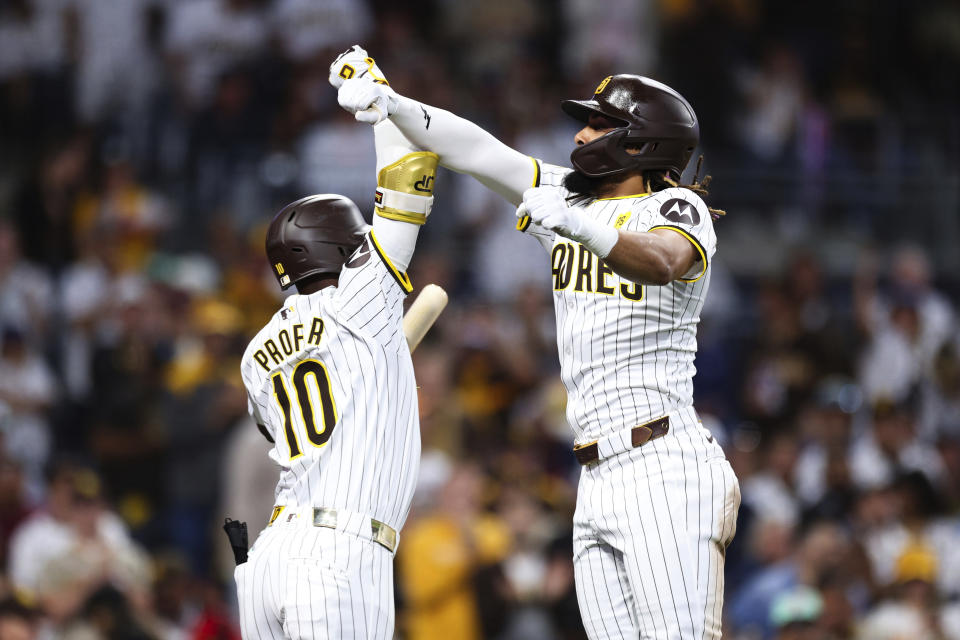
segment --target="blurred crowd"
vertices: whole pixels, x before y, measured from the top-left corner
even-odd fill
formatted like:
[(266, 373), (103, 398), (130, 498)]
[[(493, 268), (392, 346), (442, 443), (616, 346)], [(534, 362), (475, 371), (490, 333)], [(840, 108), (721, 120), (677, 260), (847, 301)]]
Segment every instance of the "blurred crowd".
[[(263, 257), (263, 231), (274, 210), (306, 193), (339, 192), (370, 211), (375, 180), (371, 131), (340, 111), (326, 79), (329, 60), (355, 42), (365, 43), (398, 91), (463, 114), (530, 155), (565, 164), (575, 128), (558, 110), (559, 98), (587, 96), (602, 77), (619, 71), (654, 75), (685, 93), (699, 113), (706, 165), (715, 178), (709, 202), (730, 212), (718, 225), (719, 249), (699, 335), (696, 406), (733, 463), (744, 492), (737, 537), (727, 552), (726, 638), (954, 640), (960, 638), (960, 336), (957, 320), (960, 222), (960, 7), (952, 2), (894, 0), (784, 3), (759, 0), (425, 0), (412, 6), (379, 0), (6, 0), (0, 11), (0, 638), (238, 638), (230, 547), (219, 529), (225, 516), (248, 521), (253, 537), (269, 516), (277, 473), (266, 456), (267, 444), (249, 419), (238, 366), (243, 347), (283, 300)], [(573, 588), (571, 525), (577, 478), (559, 378), (547, 257), (514, 230), (512, 208), (467, 178), (441, 173), (436, 204), (410, 273), (416, 287), (435, 281), (451, 292), (452, 304), (415, 355), (424, 446), (420, 484), (397, 556), (398, 635), (405, 638), (571, 639), (584, 637)]]

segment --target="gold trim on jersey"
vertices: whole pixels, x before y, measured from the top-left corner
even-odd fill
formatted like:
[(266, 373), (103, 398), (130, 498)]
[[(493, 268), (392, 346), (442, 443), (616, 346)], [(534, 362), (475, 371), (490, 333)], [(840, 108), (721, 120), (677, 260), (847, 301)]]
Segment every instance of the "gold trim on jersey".
[(268, 526), (272, 525), (280, 515), (285, 508), (285, 505), (279, 505), (274, 507), (271, 515), (268, 522)]
[(372, 229), (369, 234), (371, 239), (371, 243), (379, 256), (388, 269), (391, 274), (405, 293), (409, 294), (413, 289), (412, 283), (406, 273), (400, 272), (385, 253), (376, 238), (375, 234)]
[[(532, 188), (540, 187), (541, 175), (541, 170), (539, 161), (531, 156), (528, 156), (534, 165), (534, 176), (531, 184)], [(519, 231), (524, 232), (529, 228), (531, 221), (530, 215), (526, 215), (519, 217), (515, 228)]]
[(695, 282), (701, 278), (706, 272), (708, 264), (707, 256), (705, 250), (698, 240), (682, 228), (670, 225), (658, 225), (647, 230), (652, 231), (658, 229), (668, 229), (680, 234), (689, 240), (700, 255), (701, 260), (703, 264), (703, 268), (697, 276), (691, 279), (679, 278), (677, 279), (683, 282), (690, 283)]
[(644, 193), (632, 194), (628, 195), (611, 197), (602, 198), (598, 198), (594, 201), (604, 201), (625, 199), (646, 197), (650, 195), (649, 191)]

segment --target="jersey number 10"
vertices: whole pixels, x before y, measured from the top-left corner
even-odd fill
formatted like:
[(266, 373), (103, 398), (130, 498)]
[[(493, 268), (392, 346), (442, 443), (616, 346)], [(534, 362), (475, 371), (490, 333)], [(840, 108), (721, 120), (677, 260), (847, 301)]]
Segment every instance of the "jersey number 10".
[[(297, 365), (292, 374), (291, 379), (299, 406), (299, 412), (307, 439), (313, 446), (322, 447), (327, 443), (336, 425), (337, 413), (327, 368), (318, 360), (304, 360)], [(293, 423), (292, 408), (290, 398), (282, 373), (276, 373), (272, 378), (274, 393), (284, 417), (284, 430), (292, 460), (303, 455)], [(312, 402), (308, 385), (308, 377), (312, 377), (313, 384), (320, 401), (320, 420), (318, 429), (317, 414)]]

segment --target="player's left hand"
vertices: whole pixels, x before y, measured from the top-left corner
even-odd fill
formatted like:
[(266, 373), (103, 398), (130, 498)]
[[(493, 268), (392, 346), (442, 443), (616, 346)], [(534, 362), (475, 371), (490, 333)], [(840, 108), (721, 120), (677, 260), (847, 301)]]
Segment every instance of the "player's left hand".
[(517, 210), (517, 217), (529, 216), (533, 222), (562, 236), (574, 239), (581, 229), (584, 213), (579, 207), (569, 207), (561, 191), (554, 187), (534, 187), (525, 191), (523, 195), (523, 202)]
[(582, 207), (569, 206), (561, 190), (556, 187), (535, 187), (524, 191), (523, 202), (517, 210), (518, 217), (529, 216), (533, 222), (562, 236), (581, 243), (592, 252), (602, 258), (608, 255), (620, 237), (618, 231), (591, 218)]
[(338, 92), (338, 101), (341, 107), (354, 114), (357, 121), (375, 125), (395, 113), (399, 105), (399, 96), (387, 85), (379, 84), (363, 78), (354, 78), (344, 82)]

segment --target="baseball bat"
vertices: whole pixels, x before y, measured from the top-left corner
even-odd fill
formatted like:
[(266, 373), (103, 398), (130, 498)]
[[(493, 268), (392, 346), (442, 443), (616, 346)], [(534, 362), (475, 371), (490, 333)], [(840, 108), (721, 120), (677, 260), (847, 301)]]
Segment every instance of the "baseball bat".
[(402, 322), (404, 334), (412, 353), (448, 303), (448, 295), (442, 288), (434, 284), (427, 284), (414, 301), (405, 315)]

